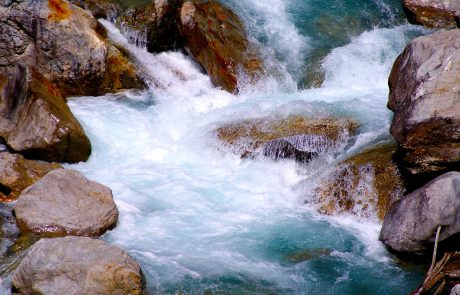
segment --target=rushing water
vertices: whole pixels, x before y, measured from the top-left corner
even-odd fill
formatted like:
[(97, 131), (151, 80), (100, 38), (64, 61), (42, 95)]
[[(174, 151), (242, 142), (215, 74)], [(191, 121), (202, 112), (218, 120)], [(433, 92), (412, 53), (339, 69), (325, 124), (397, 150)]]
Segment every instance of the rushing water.
[[(244, 160), (222, 149), (212, 131), (224, 123), (276, 114), (330, 114), (351, 116), (360, 122), (359, 135), (354, 145), (341, 153), (340, 158), (376, 142), (388, 140), (391, 114), (386, 108), (388, 92), (387, 80), (393, 61), (411, 38), (424, 33), (422, 29), (403, 23), (399, 1), (369, 0), (365, 1), (283, 0), (229, 0), (224, 2), (234, 8), (244, 20), (253, 40), (260, 45), (267, 61), (283, 72), (282, 78), (269, 77), (258, 85), (245, 87), (242, 94), (235, 96), (213, 87), (209, 79), (191, 59), (179, 52), (168, 52), (155, 55), (129, 44), (112, 24), (102, 20), (113, 40), (126, 46), (136, 58), (151, 83), (149, 91), (71, 99), (69, 105), (84, 127), (94, 147), (90, 161), (70, 167), (80, 170), (88, 177), (111, 187), (120, 212), (118, 227), (105, 235), (104, 239), (125, 249), (141, 263), (150, 293), (172, 294), (176, 293), (199, 294), (206, 292), (229, 294), (406, 294), (420, 283), (422, 272), (419, 267), (398, 265), (378, 241), (379, 225), (375, 220), (357, 220), (351, 216), (321, 217), (306, 203), (308, 191), (322, 174), (337, 162), (334, 158), (301, 166), (291, 161)], [(322, 87), (314, 89), (297, 88), (312, 65), (308, 58), (321, 51), (319, 64), (325, 71), (325, 80)]]

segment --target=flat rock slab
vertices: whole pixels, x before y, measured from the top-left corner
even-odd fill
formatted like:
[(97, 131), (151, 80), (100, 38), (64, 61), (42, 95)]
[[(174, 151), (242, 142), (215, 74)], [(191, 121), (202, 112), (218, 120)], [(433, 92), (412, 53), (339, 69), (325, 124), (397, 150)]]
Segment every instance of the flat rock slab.
[(19, 294), (68, 295), (94, 294), (133, 295), (142, 294), (142, 278), (140, 266), (125, 251), (103, 241), (84, 237), (64, 237), (66, 238), (43, 239), (36, 243), (30, 250), (14, 272), (12, 281), (13, 293)]
[(443, 226), (439, 238), (440, 243), (453, 235), (460, 233), (460, 187), (460, 172), (449, 172), (435, 179), (424, 186), (406, 196), (392, 205), (386, 214), (380, 235), (380, 239), (386, 246), (395, 251), (419, 254), (427, 254), (431, 253), (438, 227)]
[(111, 190), (105, 186), (87, 179), (76, 170), (58, 169), (50, 172), (37, 182), (22, 192), (14, 208), (19, 228), (23, 232), (39, 233), (45, 235), (70, 235), (95, 237), (99, 236), (116, 225), (118, 217), (118, 211), (113, 199)]

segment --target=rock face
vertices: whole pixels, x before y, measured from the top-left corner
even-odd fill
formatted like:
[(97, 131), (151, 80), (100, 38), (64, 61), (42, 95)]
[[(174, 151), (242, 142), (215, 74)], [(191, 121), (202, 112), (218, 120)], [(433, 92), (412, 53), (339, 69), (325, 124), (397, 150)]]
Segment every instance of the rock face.
[(428, 247), (434, 243), (436, 232), (439, 226), (443, 227), (438, 241), (442, 241), (460, 232), (460, 223), (458, 217), (460, 214), (460, 172), (450, 172), (439, 177), (394, 203), (386, 214), (380, 236), (380, 240), (388, 247), (393, 250), (399, 252), (411, 252), (417, 254), (423, 254), (427, 251), (432, 251)]
[[(137, 74), (135, 68), (121, 52), (97, 33), (98, 23), (88, 12), (65, 0), (29, 1), (17, 1), (0, 4), (0, 73), (15, 66), (19, 62), (31, 67), (35, 67), (48, 80), (56, 85), (65, 97), (72, 95), (99, 95), (125, 88), (142, 88), (144, 84)], [(119, 63), (124, 63), (123, 67), (119, 67)], [(114, 64), (114, 57), (116, 55), (116, 63)]]
[(39, 233), (45, 235), (71, 235), (97, 237), (115, 226), (118, 218), (118, 212), (110, 189), (102, 185), (87, 179), (75, 170), (59, 169), (50, 172), (34, 184), (22, 192), (14, 208), (19, 228), (23, 232)]
[(62, 168), (60, 165), (54, 163), (50, 164), (44, 162), (28, 160), (18, 154), (13, 154), (6, 152), (2, 152), (0, 155), (0, 201), (11, 200), (15, 200), (23, 190), (37, 181), (50, 171), (55, 169)]
[(325, 182), (316, 190), (315, 197), (313, 202), (319, 204), (318, 211), (323, 214), (330, 215), (336, 215), (342, 213), (349, 213), (359, 217), (368, 218), (376, 217), (382, 221), (388, 209), (394, 202), (402, 197), (404, 190), (404, 184), (402, 178), (396, 165), (392, 160), (392, 156), (396, 149), (393, 145), (385, 145), (387, 144), (368, 149), (350, 158), (337, 165)]
[(416, 174), (426, 172), (441, 171), (460, 162), (460, 101), (459, 97), (460, 81), (460, 29), (441, 31), (428, 36), (420, 37), (411, 42), (397, 59), (394, 65), (389, 79), (390, 93), (388, 107), (395, 112), (390, 131), (401, 148), (403, 161), (411, 173)]
[(121, 14), (117, 21), (117, 25), (122, 29), (132, 42), (139, 46), (146, 47), (149, 52), (161, 52), (182, 47), (182, 41), (177, 24), (178, 16), (183, 0), (155, 0), (148, 5), (127, 10)]
[(64, 237), (66, 238), (43, 239), (36, 243), (30, 250), (14, 272), (12, 281), (13, 293), (53, 295), (64, 294), (72, 295), (83, 294), (90, 294), (141, 295), (143, 286), (140, 266), (124, 251), (103, 241), (82, 237)]
[(292, 115), (284, 118), (268, 118), (244, 121), (222, 127), (216, 130), (217, 137), (227, 147), (234, 152), (244, 157), (254, 157), (259, 155), (263, 155), (274, 159), (287, 158), (295, 159), (299, 161), (306, 161), (311, 160), (312, 156), (335, 152), (346, 145), (351, 136), (357, 130), (358, 124), (351, 120), (330, 117), (318, 119), (297, 115)]
[(236, 14), (231, 10), (215, 1), (209, 1), (203, 2), (202, 1), (186, 1), (183, 5), (180, 12), (180, 30), (184, 40), (186, 50), (203, 66), (214, 84), (232, 93), (238, 92), (238, 82), (244, 81), (251, 82), (256, 82), (263, 72), (262, 61), (254, 50), (247, 39), (243, 24)]
[(460, 2), (457, 0), (404, 0), (404, 7), (408, 18), (410, 22), (423, 25), (428, 27), (439, 28), (445, 28), (449, 29), (454, 28), (460, 24), (459, 20), (460, 16)]
[(68, 162), (72, 163), (87, 160), (91, 152), (91, 145), (81, 126), (72, 114), (60, 92), (55, 86), (34, 70), (30, 70), (19, 64), (11, 74), (0, 93), (0, 137), (4, 138), (7, 144), (11, 149), (24, 155), (28, 158), (59, 162)]

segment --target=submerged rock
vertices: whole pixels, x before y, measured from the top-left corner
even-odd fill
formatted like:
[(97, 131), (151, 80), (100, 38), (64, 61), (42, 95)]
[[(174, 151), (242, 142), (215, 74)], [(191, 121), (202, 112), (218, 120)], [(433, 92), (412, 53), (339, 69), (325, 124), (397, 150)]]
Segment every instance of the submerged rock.
[(216, 132), (218, 139), (233, 151), (243, 157), (253, 157), (259, 155), (263, 155), (275, 159), (288, 158), (300, 161), (308, 161), (315, 155), (322, 155), (328, 153), (335, 152), (345, 147), (348, 142), (350, 135), (354, 134), (358, 127), (357, 123), (349, 119), (337, 118), (330, 117), (326, 118), (311, 118), (299, 115), (293, 115), (283, 118), (269, 118), (249, 120), (232, 124), (218, 128)]
[(405, 11), (410, 22), (434, 28), (445, 28), (449, 29), (457, 27), (460, 23), (460, 1), (456, 0), (404, 0), (404, 5)]
[(401, 148), (402, 159), (405, 165), (412, 174), (445, 170), (460, 163), (460, 102), (459, 98), (460, 76), (460, 29), (437, 32), (431, 35), (420, 37), (412, 41), (397, 59), (394, 65), (389, 79), (390, 93), (388, 107), (395, 112), (390, 131)]
[(21, 65), (17, 65), (16, 70), (9, 75), (8, 79), (0, 93), (0, 137), (4, 138), (8, 146), (13, 150), (24, 155), (28, 158), (59, 162), (68, 162), (72, 163), (87, 160), (91, 152), (91, 145), (81, 126), (71, 112), (59, 90), (36, 71), (28, 69)]
[(56, 169), (63, 168), (60, 165), (53, 163), (52, 164), (38, 161), (28, 160), (21, 155), (4, 152), (5, 153), (0, 153), (0, 201), (11, 200), (15, 200), (23, 190), (37, 181), (50, 171)]
[(22, 233), (38, 233), (44, 235), (71, 235), (97, 237), (101, 235), (106, 231), (115, 227), (118, 217), (118, 211), (113, 199), (111, 190), (105, 186), (87, 179), (76, 170), (58, 169), (50, 172), (34, 184), (23, 191), (19, 197), (14, 209), (18, 225)]
[(217, 2), (212, 0), (204, 2), (194, 0), (192, 1), (186, 1), (183, 5), (180, 12), (180, 31), (183, 37), (186, 49), (195, 60), (202, 65), (215, 85), (219, 86), (228, 91), (234, 93), (238, 92), (238, 83), (243, 81), (251, 83), (256, 82), (263, 72), (263, 63), (257, 53), (248, 40), (243, 23), (233, 11)]
[(351, 157), (337, 165), (327, 179), (321, 186), (316, 189), (315, 196), (313, 202), (320, 204), (318, 211), (323, 214), (330, 215), (334, 215), (346, 212), (359, 217), (370, 218), (375, 216), (382, 220), (390, 206), (397, 200), (402, 197), (404, 190), (404, 184), (400, 173), (396, 164), (393, 162), (392, 157), (396, 149), (393, 145), (379, 145), (379, 146), (371, 148)]
[(442, 230), (439, 237), (439, 241), (443, 241), (460, 232), (460, 222), (458, 218), (460, 214), (460, 172), (450, 172), (435, 179), (424, 186), (406, 196), (392, 205), (386, 215), (380, 235), (380, 239), (386, 246), (395, 251), (400, 252), (408, 252), (420, 255), (431, 251), (431, 247), (434, 243), (435, 238), (438, 227), (442, 225)]
[(161, 52), (182, 47), (182, 41), (177, 24), (179, 13), (183, 0), (156, 0), (147, 5), (130, 9), (122, 13), (117, 20), (117, 24), (125, 33), (132, 42), (141, 47), (146, 47), (149, 52)]
[[(135, 69), (134, 65), (98, 33), (98, 23), (88, 12), (65, 0), (36, 1), (28, 0), (26, 1), (16, 1), (8, 7), (0, 6), (0, 60), (0, 72), (13, 67), (19, 62), (31, 67), (35, 67), (45, 78), (56, 85), (65, 97), (73, 95), (99, 95), (127, 88), (144, 88), (145, 85)], [(116, 72), (110, 57), (117, 56)], [(120, 68), (118, 62), (122, 62), (126, 65)], [(130, 81), (127, 85), (123, 84), (124, 81)]]
[(64, 237), (66, 238), (43, 239), (36, 243), (29, 251), (15, 271), (12, 279), (13, 293), (26, 294), (69, 295), (86, 294), (119, 294), (142, 295), (143, 283), (140, 265), (130, 257), (124, 250), (100, 240), (82, 237)]
[(309, 249), (301, 251), (296, 253), (290, 254), (285, 257), (285, 261), (286, 260), (292, 263), (299, 263), (326, 256), (330, 256), (332, 252), (332, 250), (331, 249), (323, 248), (317, 248), (313, 249)]

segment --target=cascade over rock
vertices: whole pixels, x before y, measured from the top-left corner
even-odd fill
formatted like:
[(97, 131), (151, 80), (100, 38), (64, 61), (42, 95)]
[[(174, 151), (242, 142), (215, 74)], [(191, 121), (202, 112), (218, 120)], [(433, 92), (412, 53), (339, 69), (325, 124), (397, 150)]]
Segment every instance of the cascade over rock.
[(15, 67), (18, 62), (35, 68), (51, 82), (57, 85), (64, 97), (75, 95), (99, 95), (129, 88), (144, 88), (145, 84), (139, 76), (135, 67), (120, 51), (98, 33), (98, 23), (90, 13), (65, 0), (33, 1), (29, 0), (0, 5), (0, 73), (9, 68)]
[(34, 184), (23, 191), (19, 197), (14, 209), (20, 231), (48, 235), (71, 235), (95, 237), (99, 236), (116, 225), (118, 217), (118, 211), (113, 199), (111, 190), (103, 185), (87, 179), (76, 170), (58, 169), (50, 172)]
[(22, 294), (63, 295), (92, 294), (109, 295), (114, 294), (139, 295), (143, 294), (143, 279), (139, 264), (133, 260), (127, 252), (104, 241), (83, 237), (64, 237), (66, 238), (43, 239), (37, 242), (28, 252), (15, 271), (12, 279), (13, 291)]
[(460, 1), (456, 0), (404, 0), (404, 7), (409, 21), (413, 23), (420, 24), (428, 27), (452, 29), (460, 25)]
[(460, 102), (459, 98), (460, 84), (460, 28), (448, 31), (442, 31), (413, 40), (395, 62), (389, 79), (390, 91), (388, 107), (395, 112), (391, 127), (391, 133), (401, 147), (402, 159), (409, 171), (414, 174), (444, 170), (460, 162)]
[(238, 82), (242, 81), (254, 83), (259, 79), (263, 72), (263, 63), (257, 53), (248, 40), (243, 23), (233, 11), (213, 0), (204, 2), (194, 0), (184, 2), (180, 12), (180, 31), (183, 37), (186, 49), (193, 58), (203, 66), (214, 84), (230, 92), (234, 93), (238, 92)]
[(117, 20), (117, 24), (121, 30), (125, 32), (131, 42), (142, 47), (146, 47), (149, 52), (160, 52), (180, 48), (182, 44), (182, 41), (177, 24), (179, 13), (183, 0), (156, 0), (145, 6), (133, 8), (123, 12)]
[(460, 233), (460, 221), (458, 217), (460, 214), (460, 172), (449, 172), (435, 179), (424, 186), (397, 201), (391, 206), (386, 215), (380, 235), (380, 239), (386, 246), (395, 251), (400, 252), (410, 252), (416, 254), (429, 254), (433, 250), (430, 246), (434, 244), (437, 230), (439, 226), (443, 226), (438, 241), (443, 241), (456, 234)]
[(350, 136), (356, 132), (358, 125), (355, 121), (344, 118), (336, 118), (332, 117), (324, 118), (311, 118), (299, 115), (292, 115), (282, 118), (270, 117), (239, 122), (227, 125), (219, 128), (215, 131), (219, 140), (236, 153), (244, 157), (254, 157), (260, 154), (274, 159), (289, 158), (304, 162), (309, 160), (315, 155), (320, 155), (337, 151), (348, 143)]
[(91, 152), (91, 145), (81, 126), (71, 112), (60, 92), (56, 87), (34, 69), (29, 69), (19, 64), (14, 70), (4, 77), (3, 89), (0, 89), (0, 137), (4, 138), (8, 146), (13, 150), (22, 154), (28, 158), (59, 162), (68, 162), (72, 163), (87, 160)]
[(336, 166), (325, 182), (316, 189), (315, 198), (313, 202), (319, 204), (318, 211), (323, 214), (330, 215), (335, 215), (346, 212), (359, 217), (368, 218), (375, 216), (382, 221), (390, 206), (397, 200), (401, 198), (404, 190), (404, 184), (400, 173), (396, 164), (393, 162), (392, 157), (396, 149), (394, 145), (383, 144), (366, 150), (343, 161)]
[(61, 166), (55, 163), (51, 163), (29, 160), (18, 154), (13, 154), (6, 152), (0, 152), (0, 200), (6, 200), (4, 199), (12, 200), (16, 199), (23, 190), (33, 184), (51, 170), (62, 168)]

